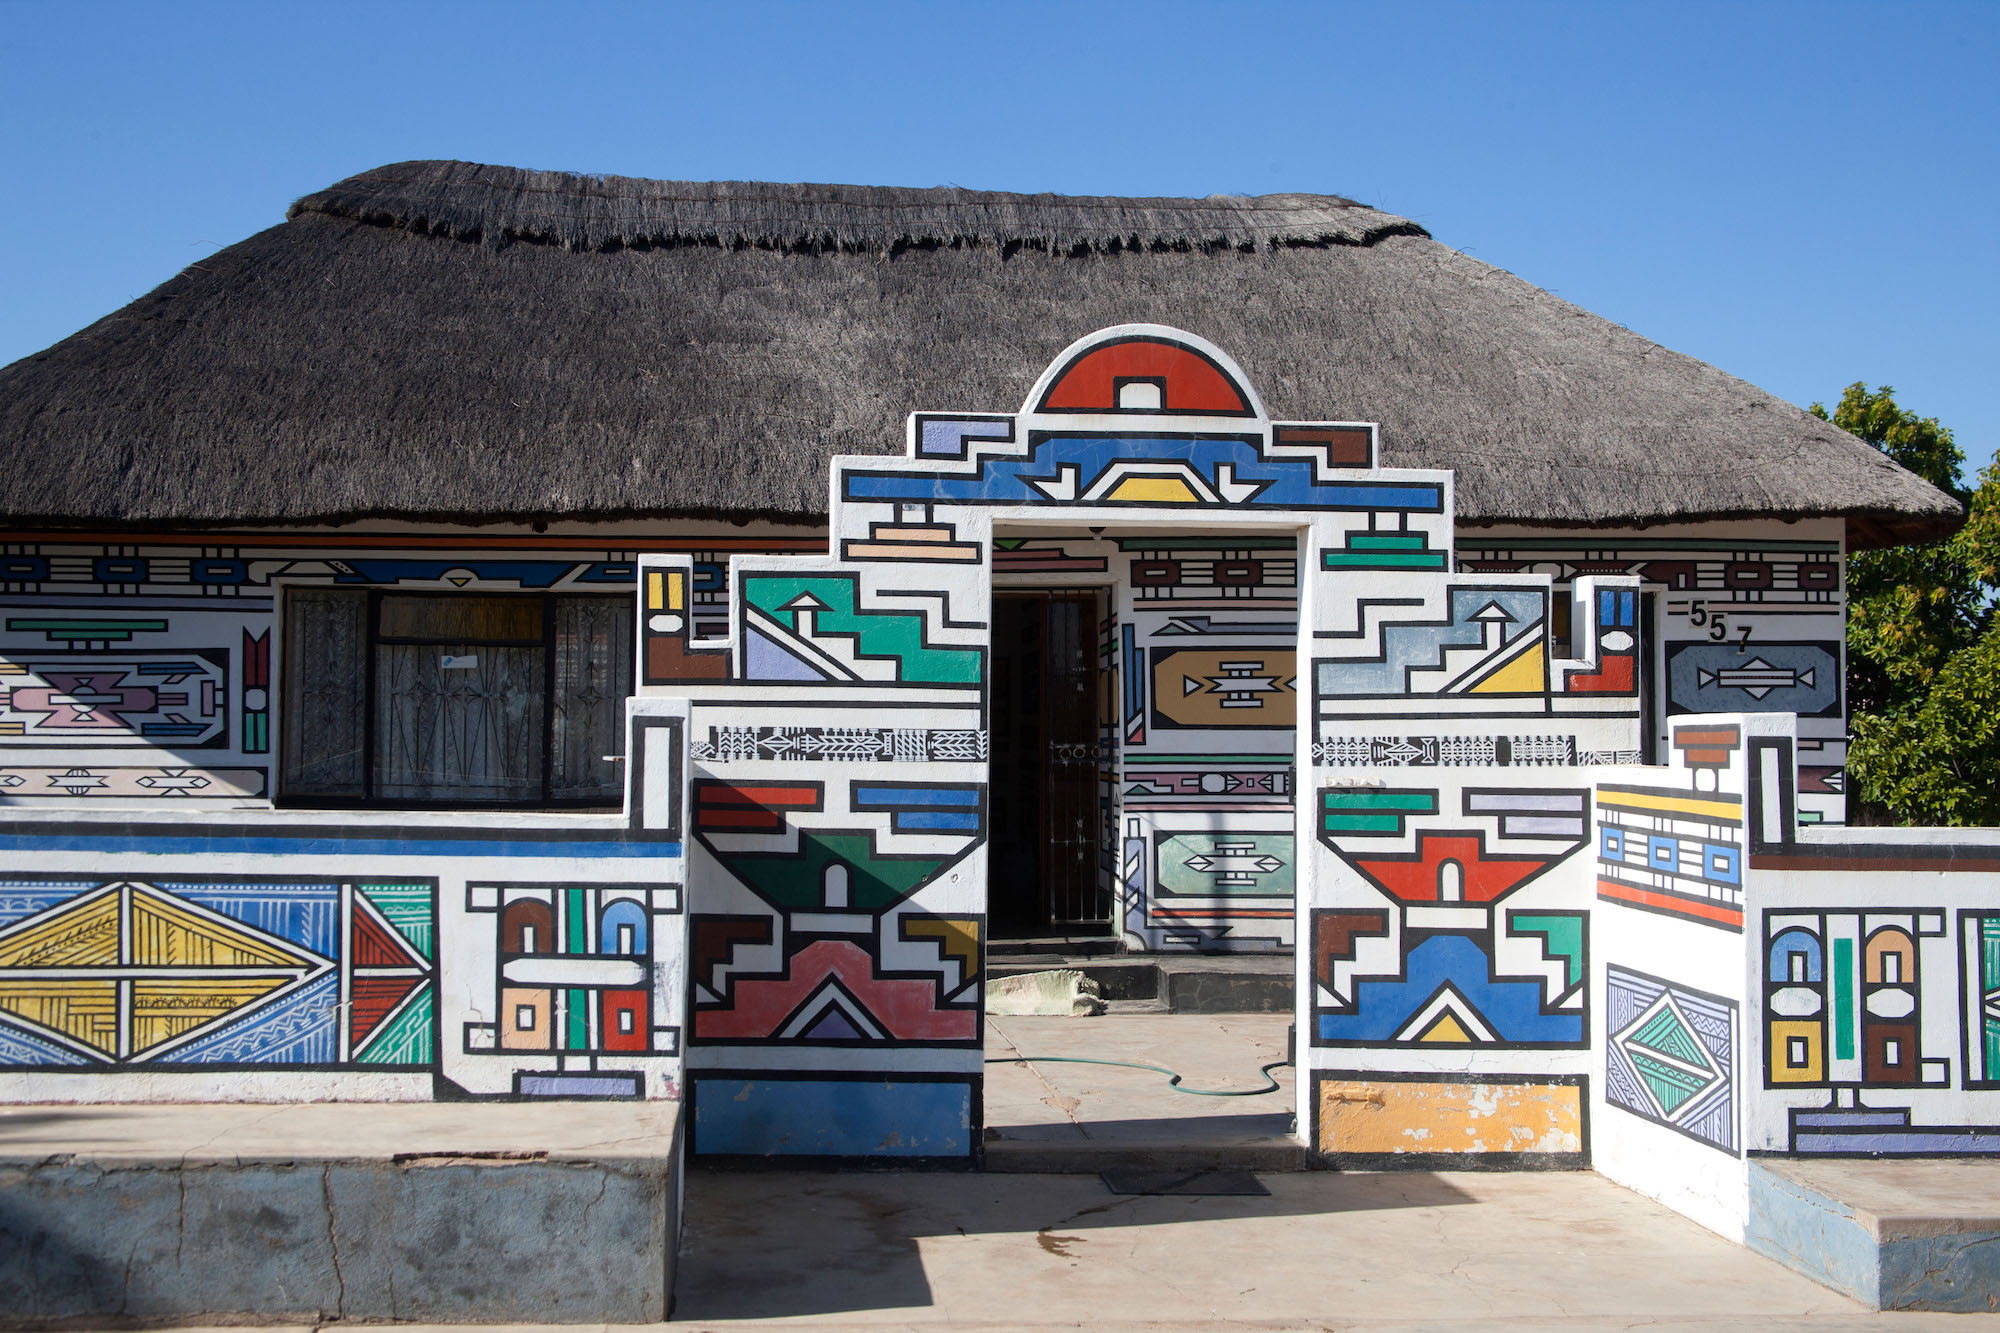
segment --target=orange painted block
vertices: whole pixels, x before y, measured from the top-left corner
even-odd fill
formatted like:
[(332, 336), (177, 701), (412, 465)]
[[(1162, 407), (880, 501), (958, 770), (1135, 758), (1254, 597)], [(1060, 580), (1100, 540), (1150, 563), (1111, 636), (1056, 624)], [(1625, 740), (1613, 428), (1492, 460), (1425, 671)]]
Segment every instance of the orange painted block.
[(1391, 1076), (1382, 1078), (1324, 1079), (1319, 1084), (1318, 1151), (1325, 1154), (1465, 1153), (1579, 1153), (1584, 1151), (1582, 1086), (1548, 1082), (1490, 1083), (1399, 1080)]

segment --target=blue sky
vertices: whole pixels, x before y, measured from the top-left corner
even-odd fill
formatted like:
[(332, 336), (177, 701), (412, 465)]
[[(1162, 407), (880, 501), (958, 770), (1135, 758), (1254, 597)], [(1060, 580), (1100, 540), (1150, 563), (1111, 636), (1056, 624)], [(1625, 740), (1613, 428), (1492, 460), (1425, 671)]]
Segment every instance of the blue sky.
[(218, 249), (280, 220), (290, 200), (369, 166), (429, 156), (636, 176), (830, 181), (1108, 194), (1337, 192), (1419, 220), (1440, 240), (1803, 405), (1863, 378), (1952, 427), (1975, 467), (2000, 444), (2000, 3), (1465, 4), (1091, 3), (376, 4), (0, 3), (0, 265), (0, 365), (60, 339)]

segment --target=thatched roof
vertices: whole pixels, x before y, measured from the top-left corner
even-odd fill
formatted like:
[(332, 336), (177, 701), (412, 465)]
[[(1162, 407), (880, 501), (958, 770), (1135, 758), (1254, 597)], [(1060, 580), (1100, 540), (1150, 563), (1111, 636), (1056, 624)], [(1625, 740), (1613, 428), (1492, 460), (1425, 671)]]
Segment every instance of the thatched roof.
[(900, 452), (909, 410), (1012, 410), (1051, 357), (1081, 333), (1128, 321), (1171, 324), (1212, 339), (1242, 363), (1275, 415), (1380, 422), (1385, 462), (1456, 470), (1461, 520), (1601, 526), (1744, 516), (1845, 516), (1857, 545), (1938, 535), (1959, 522), (1960, 506), (1852, 437), (1729, 375), (1658, 345), (1435, 242), (1416, 224), (1334, 196), (1130, 200), (844, 186), (640, 181), (432, 161), (385, 166), (298, 201), (286, 222), (230, 247), (54, 347), (0, 370), (0, 513), (14, 526), (294, 523), (378, 515), (452, 521), (684, 514), (810, 520), (824, 513), (829, 455)]

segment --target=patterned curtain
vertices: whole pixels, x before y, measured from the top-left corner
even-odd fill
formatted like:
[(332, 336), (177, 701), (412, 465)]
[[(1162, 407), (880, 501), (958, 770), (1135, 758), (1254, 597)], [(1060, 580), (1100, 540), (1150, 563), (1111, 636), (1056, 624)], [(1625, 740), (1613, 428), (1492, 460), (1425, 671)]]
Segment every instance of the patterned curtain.
[(288, 686), (284, 709), (284, 791), (293, 795), (358, 796), (363, 795), (364, 709), (367, 670), (365, 622), (368, 595), (359, 591), (294, 591), (287, 596), (287, 635), (284, 664)]
[(631, 603), (622, 598), (559, 598), (555, 613), (556, 660), (551, 796), (559, 800), (595, 800), (614, 805), (623, 799), (623, 767), (608, 757), (624, 755), (624, 705), (634, 679)]
[(541, 798), (544, 736), (542, 648), (461, 644), (377, 644), (374, 796), (380, 800), (536, 801)]

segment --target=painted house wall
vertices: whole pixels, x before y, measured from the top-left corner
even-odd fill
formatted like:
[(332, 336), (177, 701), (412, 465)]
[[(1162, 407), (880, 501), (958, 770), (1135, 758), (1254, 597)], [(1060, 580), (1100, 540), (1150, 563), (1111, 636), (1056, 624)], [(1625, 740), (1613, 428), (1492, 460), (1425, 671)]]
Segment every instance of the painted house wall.
[(685, 705), (648, 699), (630, 707), (627, 815), (226, 812), (0, 810), (0, 1101), (270, 1101), (576, 1097), (679, 1098), (685, 999)]
[(724, 523), (604, 524), (547, 534), (521, 526), (453, 530), (375, 523), (336, 530), (146, 535), (17, 535), (0, 552), (0, 804), (48, 809), (167, 806), (266, 808), (278, 794), (274, 765), (282, 734), (283, 628), (278, 603), (288, 590), (322, 588), (491, 593), (534, 591), (631, 593), (640, 550), (686, 552), (697, 567), (696, 613), (718, 628), (726, 622), (726, 567), (733, 554), (824, 550), (823, 535), (766, 524), (754, 530)]
[[(1748, 1153), (1994, 1153), (2000, 1141), (2000, 834), (1825, 828), (1839, 813), (1839, 528), (1830, 522), (1553, 537), (1485, 530), (1455, 549), (1449, 475), (1379, 468), (1370, 426), (1272, 422), (1222, 351), (1176, 331), (1133, 326), (1079, 340), (1042, 376), (1019, 414), (916, 414), (906, 457), (836, 459), (829, 533), (613, 525), (583, 533), (247, 533), (114, 547), (86, 535), (10, 547), (5, 621), (0, 894), (0, 1098), (41, 1100), (688, 1096), (693, 1150), (704, 1157), (972, 1161), (979, 1152), (987, 874), (992, 596), (996, 586), (1107, 586), (1104, 823), (1120, 927), (1135, 944), (1298, 948), (1299, 1121), (1312, 1148), (1335, 1165), (1573, 1166), (1588, 1163), (1727, 1235), (1742, 1235)], [(273, 810), (269, 784), (283, 666), (274, 606), (289, 586), (451, 590), (634, 588), (636, 650), (624, 814)], [(1669, 715), (1644, 767), (1648, 677)]]
[(1835, 518), (1784, 523), (1769, 521), (1699, 523), (1660, 528), (1567, 533), (1488, 526), (1459, 531), (1457, 567), (1464, 572), (1546, 573), (1560, 589), (1590, 574), (1636, 576), (1646, 597), (1650, 682), (1656, 691), (1652, 762), (1665, 763), (1665, 721), (1671, 717), (1709, 713), (1789, 713), (1798, 716), (1799, 811), (1803, 823), (1844, 824), (1846, 751), (1844, 525)]

